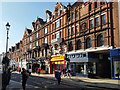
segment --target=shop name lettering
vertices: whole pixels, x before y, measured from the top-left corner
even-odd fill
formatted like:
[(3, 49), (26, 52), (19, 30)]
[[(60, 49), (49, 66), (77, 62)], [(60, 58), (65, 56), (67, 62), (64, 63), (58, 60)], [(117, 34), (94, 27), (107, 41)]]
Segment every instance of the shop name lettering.
[(86, 57), (86, 54), (81, 54), (83, 53), (79, 54), (75, 54), (67, 55), (67, 58), (79, 58)]

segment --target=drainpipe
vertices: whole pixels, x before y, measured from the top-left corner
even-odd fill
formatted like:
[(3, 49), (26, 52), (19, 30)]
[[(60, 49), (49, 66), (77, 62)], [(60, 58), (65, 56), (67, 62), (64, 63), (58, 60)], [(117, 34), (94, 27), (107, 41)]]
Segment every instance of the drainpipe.
[[(119, 24), (119, 42), (120, 40), (120, 17), (119, 19), (120, 15), (120, 0), (118, 0), (118, 12)], [(119, 48), (120, 46), (120, 41), (119, 43)]]

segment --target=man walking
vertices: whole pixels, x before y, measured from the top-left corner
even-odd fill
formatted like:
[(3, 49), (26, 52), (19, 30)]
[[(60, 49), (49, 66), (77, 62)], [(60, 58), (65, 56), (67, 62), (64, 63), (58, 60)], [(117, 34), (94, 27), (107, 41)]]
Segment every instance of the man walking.
[(22, 77), (22, 84), (23, 90), (25, 90), (25, 88), (26, 82), (29, 76), (29, 75), (25, 69), (23, 67), (22, 69), (22, 73), (21, 71)]

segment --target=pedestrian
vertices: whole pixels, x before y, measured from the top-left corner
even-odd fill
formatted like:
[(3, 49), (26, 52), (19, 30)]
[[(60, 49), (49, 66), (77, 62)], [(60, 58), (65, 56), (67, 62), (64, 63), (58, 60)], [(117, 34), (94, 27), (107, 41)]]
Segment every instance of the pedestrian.
[(32, 70), (33, 69), (29, 68), (29, 75), (31, 75)]
[(7, 84), (8, 86), (11, 78), (11, 69), (10, 67), (7, 71), (8, 76), (8, 80)]
[(6, 90), (6, 87), (8, 83), (8, 75), (5, 70), (2, 74), (2, 90)]
[(70, 68), (67, 72), (67, 78), (69, 76), (70, 79), (71, 77), (71, 71)]
[(25, 90), (26, 83), (29, 76), (29, 74), (23, 67), (22, 69), (22, 73), (21, 71), (22, 77), (22, 84), (23, 90)]
[(37, 72), (38, 72), (39, 75), (40, 73), (40, 69), (39, 67)]
[(57, 74), (58, 85), (60, 85), (61, 79), (61, 72), (59, 70)]

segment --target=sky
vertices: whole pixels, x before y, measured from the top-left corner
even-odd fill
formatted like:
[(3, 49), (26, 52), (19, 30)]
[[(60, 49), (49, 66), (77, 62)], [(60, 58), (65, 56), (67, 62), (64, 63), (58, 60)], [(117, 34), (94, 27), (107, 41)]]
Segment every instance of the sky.
[[(31, 29), (32, 27), (32, 22), (35, 21), (36, 21), (37, 17), (42, 18), (43, 18), (44, 22), (46, 19), (46, 10), (50, 10), (52, 12), (54, 11), (54, 7), (56, 3), (57, 2), (2, 2), (2, 8), (0, 4), (0, 6), (2, 14), (2, 19), (0, 18), (1, 23), (0, 28), (0, 55), (1, 53), (6, 51), (6, 45), (7, 31), (5, 26), (7, 22), (9, 22), (11, 26), (10, 27), (9, 33), (8, 48), (9, 46), (8, 50), (11, 46), (15, 46), (15, 44), (19, 42), (21, 40), (22, 40), (24, 34), (25, 28), (27, 28)], [(67, 5), (67, 2), (64, 2), (63, 5)]]
[[(7, 22), (9, 22), (11, 26), (9, 32), (8, 49), (12, 46), (15, 46), (16, 42), (17, 43), (21, 40), (22, 40), (24, 34), (25, 28), (27, 28), (31, 29), (32, 27), (32, 22), (35, 21), (36, 21), (37, 17), (42, 18), (43, 18), (44, 22), (46, 19), (46, 10), (50, 10), (52, 13), (54, 10), (54, 8), (57, 1), (62, 2), (63, 5), (67, 6), (68, 2), (68, 1), (72, 4), (77, 0), (44, 0), (44, 3), (43, 0), (0, 0), (1, 1), (0, 4), (0, 17), (3, 17), (1, 18), (0, 19), (0, 55), (1, 53), (6, 51), (6, 43), (7, 31), (5, 26)], [(87, 1), (89, 0), (84, 0), (84, 2)], [(66, 2), (63, 2), (64, 1)]]

